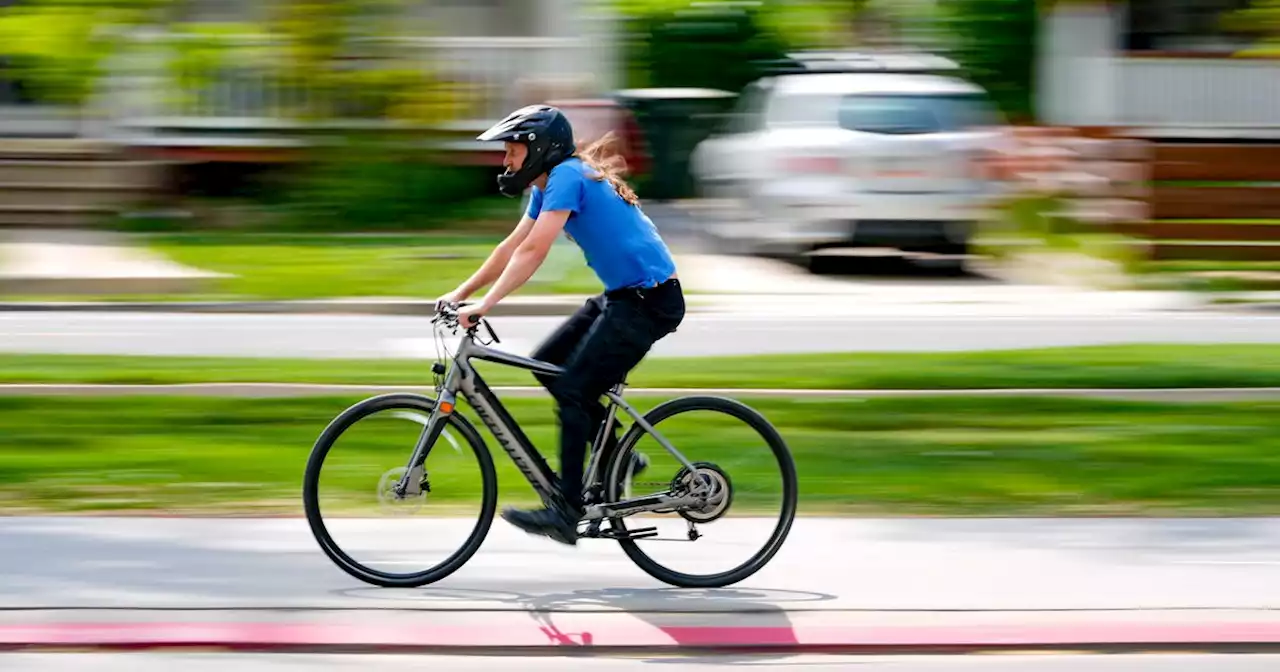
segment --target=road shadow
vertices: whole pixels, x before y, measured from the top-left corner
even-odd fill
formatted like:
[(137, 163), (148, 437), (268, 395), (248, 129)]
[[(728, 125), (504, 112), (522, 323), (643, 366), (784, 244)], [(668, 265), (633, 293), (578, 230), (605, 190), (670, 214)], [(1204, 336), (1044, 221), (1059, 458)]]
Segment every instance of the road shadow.
[(850, 255), (846, 256), (819, 257), (802, 261), (794, 260), (789, 263), (814, 275), (835, 279), (875, 280), (888, 282), (897, 281), (905, 282), (932, 279), (945, 279), (950, 284), (959, 284), (979, 286), (999, 286), (1009, 284), (984, 274), (971, 265), (961, 267), (931, 266), (902, 257), (888, 256), (877, 257)]

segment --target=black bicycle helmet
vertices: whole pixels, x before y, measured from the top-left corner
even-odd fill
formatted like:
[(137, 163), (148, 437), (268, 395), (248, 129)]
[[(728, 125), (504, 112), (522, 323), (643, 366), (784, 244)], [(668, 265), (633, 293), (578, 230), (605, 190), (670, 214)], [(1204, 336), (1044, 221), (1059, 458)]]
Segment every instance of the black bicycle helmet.
[(548, 172), (576, 152), (571, 124), (559, 109), (545, 105), (532, 105), (518, 109), (477, 137), (481, 141), (506, 141), (524, 143), (528, 149), (528, 156), (520, 169), (514, 172), (508, 170), (497, 177), (499, 189), (505, 196), (518, 197), (538, 175)]

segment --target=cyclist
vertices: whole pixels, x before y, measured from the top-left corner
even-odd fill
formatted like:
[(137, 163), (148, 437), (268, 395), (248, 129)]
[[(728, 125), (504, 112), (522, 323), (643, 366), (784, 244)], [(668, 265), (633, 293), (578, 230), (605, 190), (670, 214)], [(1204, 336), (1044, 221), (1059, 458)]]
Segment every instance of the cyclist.
[[(505, 142), (504, 172), (497, 177), (500, 192), (515, 198), (531, 187), (529, 206), (517, 225), (469, 279), (437, 301), (437, 306), (460, 302), (482, 288), (493, 284), (482, 300), (459, 311), (460, 322), (466, 328), (526, 282), (543, 262), (553, 242), (562, 233), (575, 242), (605, 288), (602, 294), (588, 300), (534, 351), (533, 357), (565, 368), (561, 376), (537, 376), (557, 402), (560, 428), (560, 493), (547, 508), (532, 510), (505, 509), (502, 518), (529, 533), (544, 535), (571, 546), (577, 543), (577, 525), (584, 513), (582, 485), (586, 448), (602, 424), (606, 412), (600, 397), (638, 364), (656, 342), (675, 330), (685, 317), (685, 302), (672, 255), (628, 184), (620, 176), (623, 161), (606, 151), (612, 139), (609, 134), (584, 148), (577, 149), (571, 125), (561, 111), (551, 106), (533, 105), (516, 110), (476, 139)], [(636, 470), (642, 469), (647, 461), (640, 458)], [(608, 449), (617, 444), (614, 434)]]

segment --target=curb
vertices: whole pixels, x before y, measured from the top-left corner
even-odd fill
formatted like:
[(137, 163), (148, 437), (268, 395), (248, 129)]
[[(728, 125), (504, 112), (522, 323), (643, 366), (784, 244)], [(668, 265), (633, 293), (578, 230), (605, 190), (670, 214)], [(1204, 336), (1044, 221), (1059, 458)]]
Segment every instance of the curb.
[(682, 651), (902, 653), (967, 653), (1046, 650), (1119, 651), (1184, 650), (1274, 651), (1280, 647), (1280, 622), (1245, 622), (1214, 624), (1155, 624), (1098, 622), (1083, 624), (868, 627), (788, 626), (685, 626), (621, 625), (564, 632), (553, 624), (526, 619), (524, 627), (493, 627), (403, 624), (390, 619), (363, 619), (361, 623), (247, 622), (83, 622), (0, 626), (0, 650), (83, 649), (118, 650), (176, 649), (259, 651), (424, 652), (489, 652), (562, 655), (573, 649), (596, 654), (646, 652), (657, 655)]
[[(1033, 397), (1110, 399), (1138, 401), (1196, 402), (1267, 400), (1280, 399), (1280, 387), (1240, 388), (1064, 388), (898, 389), (810, 389), (637, 387), (627, 389), (625, 394), (631, 396), (655, 396), (704, 395), (765, 398), (819, 398), (978, 397)], [(429, 386), (246, 382), (242, 383), (106, 384), (22, 384), (0, 384), (0, 396), (143, 396), (150, 395), (208, 397), (283, 398), (347, 394), (432, 393)], [(543, 387), (534, 386), (494, 386), (495, 393), (516, 397), (540, 397), (548, 395)]]

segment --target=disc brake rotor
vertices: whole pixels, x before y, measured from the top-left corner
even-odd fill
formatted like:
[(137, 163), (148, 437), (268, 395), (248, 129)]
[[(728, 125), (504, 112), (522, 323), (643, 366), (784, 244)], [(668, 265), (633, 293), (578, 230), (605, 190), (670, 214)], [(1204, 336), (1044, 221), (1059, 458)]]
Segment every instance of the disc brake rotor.
[(409, 494), (399, 495), (396, 491), (397, 486), (406, 471), (406, 467), (400, 466), (389, 470), (382, 475), (379, 481), (377, 493), (380, 506), (383, 510), (395, 515), (410, 515), (419, 511), (426, 502), (426, 492), (420, 489), (423, 471), (422, 467), (416, 467), (409, 480), (410, 488), (419, 491), (415, 494)]

